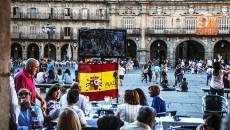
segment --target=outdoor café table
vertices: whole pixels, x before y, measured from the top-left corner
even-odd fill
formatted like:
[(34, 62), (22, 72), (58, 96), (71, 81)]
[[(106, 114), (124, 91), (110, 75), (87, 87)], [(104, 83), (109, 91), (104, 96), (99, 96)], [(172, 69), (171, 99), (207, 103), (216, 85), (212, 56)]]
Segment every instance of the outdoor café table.
[(167, 116), (165, 117), (156, 117), (156, 122), (162, 121), (163, 127), (164, 130), (168, 130), (166, 129), (169, 128), (171, 126), (187, 126), (185, 125), (192, 126), (197, 126), (203, 123), (204, 122), (202, 118), (190, 118), (180, 117), (181, 120), (179, 121), (174, 121), (173, 117)]
[(97, 115), (90, 114), (90, 116), (86, 116), (87, 125), (93, 127), (97, 127), (97, 123), (98, 117), (96, 118), (92, 117)]

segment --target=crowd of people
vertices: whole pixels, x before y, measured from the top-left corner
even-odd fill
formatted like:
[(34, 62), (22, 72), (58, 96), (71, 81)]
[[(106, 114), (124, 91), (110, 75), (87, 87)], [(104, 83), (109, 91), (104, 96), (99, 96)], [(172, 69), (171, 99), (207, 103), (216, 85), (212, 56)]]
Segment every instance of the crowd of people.
[[(87, 97), (81, 94), (81, 87), (77, 80), (73, 81), (71, 77), (71, 86), (68, 92), (65, 94), (61, 93), (63, 88), (60, 84), (68, 82), (62, 78), (66, 76), (61, 75), (61, 72), (57, 72), (62, 82), (60, 82), (52, 78), (57, 77), (52, 74), (47, 76), (47, 81), (53, 80), (58, 82), (52, 82), (52, 86), (48, 91), (44, 99), (42, 98), (40, 94), (36, 89), (34, 79), (38, 80), (39, 75), (38, 70), (42, 70), (42, 72), (50, 71), (50, 70), (54, 71), (55, 67), (51, 60), (48, 62), (47, 66), (44, 65), (42, 60), (40, 63), (35, 59), (31, 58), (25, 62), (25, 67), (14, 76), (14, 80), (11, 76), (11, 107), (10, 114), (11, 120), (17, 128), (13, 129), (22, 129), (22, 130), (31, 128), (37, 120), (36, 125), (49, 126), (54, 121), (58, 119), (57, 124), (57, 130), (72, 129), (80, 130), (85, 127), (89, 127), (86, 118)], [(144, 65), (143, 72), (144, 76), (141, 82), (154, 82), (157, 84), (149, 86), (148, 91), (149, 95), (152, 99), (151, 103), (148, 103), (144, 92), (139, 88), (126, 90), (124, 96), (124, 102), (120, 105), (118, 107), (114, 115), (106, 116), (98, 119), (97, 124), (99, 130), (102, 130), (114, 128), (114, 130), (128, 130), (133, 128), (147, 130), (153, 129), (156, 123), (155, 117), (165, 116), (167, 113), (166, 102), (162, 96), (160, 96), (160, 85), (164, 88), (170, 89), (168, 85), (167, 77), (168, 65), (163, 65), (159, 67), (155, 62), (148, 62), (148, 64)], [(210, 85), (211, 94), (223, 95), (223, 76), (230, 73), (228, 70), (223, 70), (224, 68), (220, 62), (217, 61), (213, 63), (213, 68), (207, 69), (207, 73), (212, 74)], [(216, 114), (208, 114), (203, 116), (204, 122), (196, 128), (202, 130), (209, 128), (215, 130), (220, 130), (222, 121), (220, 115)], [(188, 91), (186, 79), (183, 75), (185, 70), (179, 63), (175, 72), (175, 85), (180, 84), (182, 91)], [(119, 69), (119, 78), (123, 79), (127, 69), (124, 68), (125, 64), (121, 62)], [(42, 103), (38, 106), (35, 100), (37, 99)], [(66, 70), (64, 75), (70, 73)], [(78, 69), (75, 69), (75, 73), (77, 74)], [(153, 71), (150, 76), (149, 71)], [(45, 74), (40, 74), (42, 78)], [(122, 82), (120, 79), (120, 83), (122, 86)], [(225, 127), (229, 128), (226, 124)], [(154, 73), (155, 79), (153, 76)]]

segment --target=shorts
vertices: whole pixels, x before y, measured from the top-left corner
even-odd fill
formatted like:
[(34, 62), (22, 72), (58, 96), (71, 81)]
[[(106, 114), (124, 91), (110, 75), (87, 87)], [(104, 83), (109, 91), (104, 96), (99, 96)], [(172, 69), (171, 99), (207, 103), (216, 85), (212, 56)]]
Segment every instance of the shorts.
[(119, 79), (123, 79), (124, 77), (124, 75), (119, 75)]

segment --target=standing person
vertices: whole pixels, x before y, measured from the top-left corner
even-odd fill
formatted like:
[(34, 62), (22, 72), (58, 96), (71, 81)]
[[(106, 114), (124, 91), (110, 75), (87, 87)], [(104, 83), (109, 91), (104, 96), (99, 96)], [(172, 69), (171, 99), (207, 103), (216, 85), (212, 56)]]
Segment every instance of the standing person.
[(36, 103), (36, 97), (41, 103), (42, 109), (46, 110), (46, 104), (45, 100), (41, 97), (40, 93), (36, 90), (34, 82), (34, 78), (33, 78), (37, 71), (38, 71), (39, 65), (38, 61), (36, 59), (32, 58), (31, 58), (26, 61), (25, 68), (17, 74), (17, 75), (14, 80), (15, 84), (16, 91), (20, 91), (18, 90), (22, 88), (27, 88), (31, 93), (31, 101), (34, 103)]
[(213, 71), (211, 80), (210, 85), (210, 93), (212, 94), (216, 94), (222, 96), (224, 95), (224, 91), (222, 90), (224, 90), (223, 75), (226, 74), (230, 74), (230, 70), (223, 70), (223, 66), (219, 63), (221, 62), (214, 62), (213, 65)]
[(177, 83), (180, 84), (182, 80), (183, 74), (183, 72), (180, 66), (177, 66), (177, 68), (174, 75), (175, 75), (176, 80), (174, 86), (173, 84), (174, 87), (177, 86)]
[(156, 84), (158, 84), (158, 80), (160, 73), (160, 68), (157, 63), (154, 70), (155, 72), (155, 80)]
[(148, 64), (150, 64), (148, 68), (147, 74), (149, 79), (150, 84), (151, 82), (153, 73), (152, 72), (151, 67), (151, 63)]
[(208, 66), (208, 69), (206, 71), (207, 76), (207, 80), (206, 85), (208, 86), (210, 79), (211, 81), (212, 75), (212, 70), (213, 72), (212, 67), (213, 66)]
[(78, 82), (78, 70), (79, 64), (77, 60), (74, 66), (75, 74), (75, 81)]
[(142, 81), (142, 84), (144, 80), (145, 80), (147, 84), (147, 78), (148, 68), (148, 64), (145, 64), (142, 71), (143, 71), (144, 77), (141, 81)]
[(122, 64), (121, 66), (120, 64), (119, 69), (119, 76), (120, 82), (120, 86), (124, 85), (122, 84), (123, 82), (125, 71), (125, 69)]
[(151, 66), (152, 74), (152, 78), (154, 83), (155, 70), (155, 66), (154, 61)]
[(139, 68), (139, 60), (140, 59), (136, 58), (136, 63), (138, 70)]
[(159, 116), (165, 116), (166, 112), (166, 104), (164, 99), (159, 95), (160, 93), (160, 88), (156, 85), (152, 85), (154, 86), (150, 86), (148, 89), (148, 93), (151, 95), (149, 96), (153, 98), (151, 106), (152, 107), (156, 110), (157, 113), (160, 113), (156, 115)]

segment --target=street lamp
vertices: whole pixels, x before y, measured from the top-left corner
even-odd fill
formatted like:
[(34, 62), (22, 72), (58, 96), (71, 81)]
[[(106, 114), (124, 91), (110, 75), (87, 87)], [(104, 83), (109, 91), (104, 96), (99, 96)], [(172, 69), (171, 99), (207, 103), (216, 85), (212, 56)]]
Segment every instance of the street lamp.
[[(50, 26), (50, 23), (48, 22), (46, 27), (43, 26), (42, 28), (42, 32), (45, 33), (47, 33), (48, 37), (48, 59), (50, 59), (50, 49), (51, 51), (50, 46), (50, 42), (49, 44), (50, 40), (50, 35), (53, 35), (55, 33), (56, 29), (56, 27), (54, 26)], [(45, 29), (46, 29), (46, 30), (45, 31)]]

